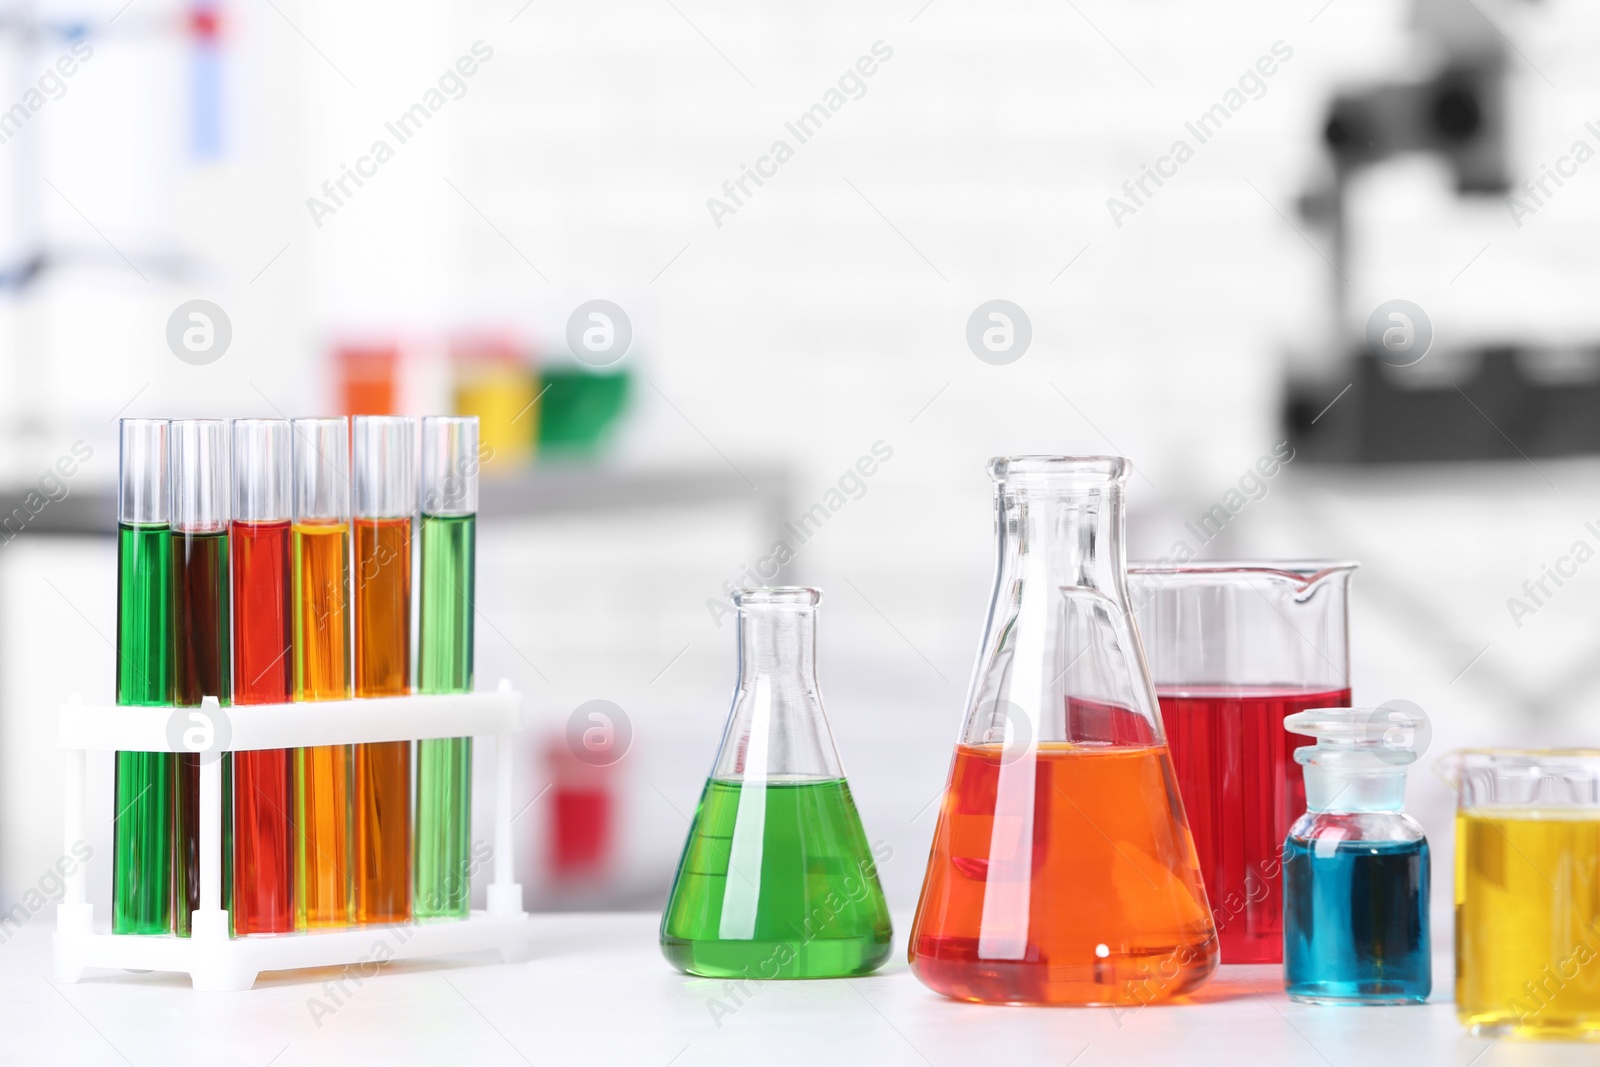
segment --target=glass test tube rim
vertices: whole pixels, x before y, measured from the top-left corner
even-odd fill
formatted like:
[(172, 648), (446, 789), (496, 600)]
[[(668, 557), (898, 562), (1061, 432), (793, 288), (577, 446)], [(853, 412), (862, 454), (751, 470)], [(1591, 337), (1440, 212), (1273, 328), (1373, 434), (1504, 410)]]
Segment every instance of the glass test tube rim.
[[(417, 477), (419, 437), (416, 418), (409, 416), (383, 415), (358, 415), (351, 418), (352, 446), (350, 460), (353, 517), (361, 519), (404, 519), (416, 515), (419, 484)], [(390, 440), (391, 434), (401, 440)]]
[[(170, 526), (171, 514), (169, 458), (171, 435), (169, 419), (141, 418), (119, 419), (118, 524), (132, 526)], [(139, 440), (136, 435), (140, 431), (148, 432), (155, 440)], [(130, 446), (143, 445), (153, 449), (153, 456)], [(133, 465), (146, 472), (142, 478), (136, 477)], [(139, 485), (152, 479), (154, 484)]]
[[(168, 481), (170, 525), (176, 534), (225, 533), (231, 520), (233, 503), (231, 434), (229, 420), (210, 418), (169, 420), (167, 452), (170, 469)], [(191, 510), (189, 498), (192, 492), (203, 491), (207, 480), (214, 482), (202, 496), (211, 503), (209, 508), (199, 499), (195, 499)], [(202, 468), (210, 468), (209, 479)], [(199, 517), (188, 517), (192, 509)], [(200, 431), (191, 438), (190, 431)]]
[[(424, 416), (421, 421), (418, 505), (423, 515), (446, 518), (476, 515), (478, 511), (479, 473), (480, 426), (478, 416)], [(454, 480), (459, 480), (459, 487), (451, 487)]]
[(293, 423), (289, 418), (253, 418), (231, 419), (232, 468), (233, 472), (233, 521), (254, 524), (289, 523), (294, 515), (293, 472)]
[(298, 417), (291, 420), (292, 434), (291, 458), (292, 472), (292, 521), (298, 525), (346, 525), (351, 517), (351, 483), (349, 418), (345, 416), (327, 417)]

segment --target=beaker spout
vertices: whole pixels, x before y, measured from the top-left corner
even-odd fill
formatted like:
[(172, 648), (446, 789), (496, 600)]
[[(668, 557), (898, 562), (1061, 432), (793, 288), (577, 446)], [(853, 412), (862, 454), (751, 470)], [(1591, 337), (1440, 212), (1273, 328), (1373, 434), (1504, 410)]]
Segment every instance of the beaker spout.
[(1462, 784), (1465, 761), (1465, 754), (1463, 750), (1451, 750), (1436, 758), (1430, 766), (1431, 771), (1443, 782), (1453, 790), (1459, 791)]

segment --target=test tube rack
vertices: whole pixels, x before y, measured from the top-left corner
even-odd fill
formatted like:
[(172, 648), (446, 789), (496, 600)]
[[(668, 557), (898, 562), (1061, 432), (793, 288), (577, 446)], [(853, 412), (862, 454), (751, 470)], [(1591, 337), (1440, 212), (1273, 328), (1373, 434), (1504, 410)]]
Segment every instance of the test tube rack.
[[(199, 707), (87, 705), (76, 694), (60, 709), (58, 747), (66, 751), (64, 840), (67, 852), (88, 838), (87, 751), (200, 752), (200, 908), (193, 913), (191, 937), (123, 935), (95, 931), (84, 863), (69, 875), (53, 938), (53, 969), (56, 982), (76, 983), (90, 967), (188, 973), (195, 990), (218, 991), (250, 989), (260, 971), (373, 963), (380, 935), (387, 950), (380, 959), (416, 959), (495, 949), (505, 963), (529, 959), (528, 924), (519, 883), (513, 882), (512, 796), (514, 735), (529, 727), (520, 695), (504, 680), (496, 691), (445, 695), (420, 695), (303, 703), (220, 706), (211, 696)], [(464, 919), (232, 938), (222, 899), (222, 752), (484, 736), (493, 736), (495, 761), (493, 871), (485, 908)], [(204, 748), (186, 744), (197, 732), (172, 727), (174, 715), (212, 729)]]

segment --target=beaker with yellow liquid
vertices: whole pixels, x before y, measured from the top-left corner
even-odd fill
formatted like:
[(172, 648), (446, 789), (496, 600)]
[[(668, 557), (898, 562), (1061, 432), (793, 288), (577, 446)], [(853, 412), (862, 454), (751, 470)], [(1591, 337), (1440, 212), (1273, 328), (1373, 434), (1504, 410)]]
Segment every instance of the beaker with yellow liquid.
[(1474, 1036), (1600, 1041), (1600, 750), (1500, 750), (1462, 750), (1445, 756), (1439, 767), (1457, 792), (1455, 899), (1456, 915), (1456, 996), (1458, 1017)]

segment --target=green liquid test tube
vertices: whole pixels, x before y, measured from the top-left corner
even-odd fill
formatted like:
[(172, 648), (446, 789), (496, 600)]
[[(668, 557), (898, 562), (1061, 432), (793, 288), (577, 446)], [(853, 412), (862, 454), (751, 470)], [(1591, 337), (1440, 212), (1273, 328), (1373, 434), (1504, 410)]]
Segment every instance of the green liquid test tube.
[[(167, 456), (167, 421), (125, 418), (120, 424), (120, 485), (118, 523), (117, 704), (136, 706), (162, 706), (171, 704), (173, 672), (170, 589), (171, 564)], [(120, 752), (116, 753), (113, 867), (113, 932), (120, 934), (166, 934), (172, 932), (172, 807), (176, 761), (173, 753)]]
[[(426, 694), (471, 692), (474, 663), (475, 536), (478, 472), (478, 421), (476, 417), (425, 417), (422, 424), (421, 553), (417, 691)], [(470, 833), (471, 737), (419, 741), (416, 776), (414, 913), (418, 919), (466, 918), (470, 901)]]

